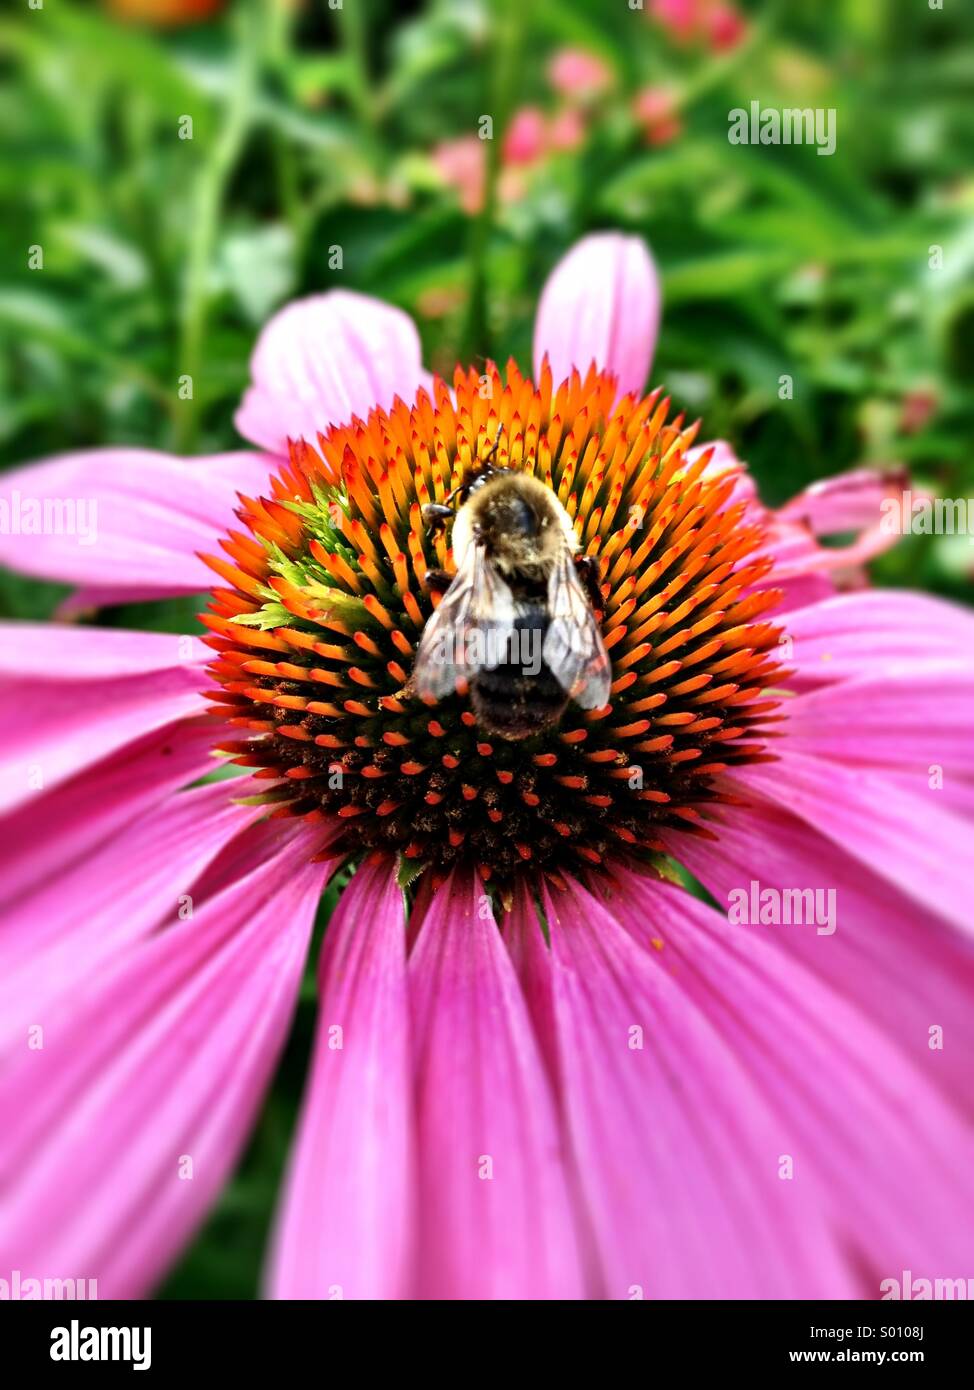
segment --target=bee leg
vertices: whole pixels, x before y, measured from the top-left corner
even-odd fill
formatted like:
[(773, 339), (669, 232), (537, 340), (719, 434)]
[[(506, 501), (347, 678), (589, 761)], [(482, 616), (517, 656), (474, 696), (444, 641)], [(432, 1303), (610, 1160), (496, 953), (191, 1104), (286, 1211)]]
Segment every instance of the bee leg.
[(444, 569), (434, 569), (426, 572), (424, 579), (427, 588), (432, 592), (444, 593), (452, 583), (454, 576), (449, 574)]
[(444, 531), (447, 523), (453, 517), (454, 513), (452, 508), (443, 504), (429, 503), (424, 506), (422, 510), (423, 518), (431, 535), (439, 534)]
[(600, 567), (598, 557), (591, 555), (576, 555), (575, 560), (576, 568), (580, 579), (585, 587), (593, 608), (601, 613), (604, 609), (605, 601), (601, 591), (600, 578)]

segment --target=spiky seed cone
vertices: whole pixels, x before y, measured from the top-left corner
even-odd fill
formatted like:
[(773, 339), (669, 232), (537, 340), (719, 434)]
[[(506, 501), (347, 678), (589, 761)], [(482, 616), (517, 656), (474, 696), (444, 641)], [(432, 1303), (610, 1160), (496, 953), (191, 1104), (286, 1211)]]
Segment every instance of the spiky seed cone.
[[(665, 826), (705, 832), (699, 811), (717, 797), (711, 779), (726, 766), (762, 757), (762, 733), (776, 702), (765, 693), (777, 676), (778, 629), (763, 618), (781, 596), (763, 585), (772, 561), (754, 555), (764, 535), (762, 523), (745, 519), (745, 504), (729, 502), (735, 478), (708, 470), (709, 455), (686, 462), (695, 431), (667, 418), (669, 400), (617, 398), (613, 379), (593, 369), (554, 388), (547, 366), (537, 388), (509, 362), (505, 380), (491, 363), (485, 376), (456, 369), (453, 395), (440, 379), (410, 407), (402, 401), (319, 437), (320, 454), (307, 442), (295, 443), (267, 498), (241, 498), (239, 529), (220, 542), (227, 558), (206, 557), (226, 585), (214, 589), (208, 614), (215, 706), (243, 735), (221, 748), (274, 784), (267, 792), (276, 814), (338, 819), (346, 826), (334, 852), (395, 851), (440, 881), (458, 861), (474, 862), (484, 880), (503, 888), (522, 872), (543, 872), (556, 883), (616, 859), (653, 856)], [(423, 504), (442, 501), (499, 437), (498, 465), (531, 471), (553, 489), (573, 519), (584, 552), (600, 560), (603, 638), (613, 664), (611, 704), (589, 713), (570, 703), (558, 725), (519, 743), (505, 742), (478, 728), (467, 699), (457, 693), (431, 706), (405, 690), (420, 636), (436, 602), (424, 579), (430, 568), (453, 569), (448, 536), (432, 536), (420, 515)]]

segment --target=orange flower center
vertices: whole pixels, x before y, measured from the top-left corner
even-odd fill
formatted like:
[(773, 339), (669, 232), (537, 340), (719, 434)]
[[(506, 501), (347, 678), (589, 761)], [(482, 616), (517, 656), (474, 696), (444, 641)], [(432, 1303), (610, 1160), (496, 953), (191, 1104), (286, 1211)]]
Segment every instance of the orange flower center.
[[(772, 711), (778, 629), (763, 617), (781, 595), (763, 585), (772, 561), (755, 553), (765, 535), (762, 522), (746, 517), (746, 503), (730, 501), (736, 477), (686, 456), (695, 435), (655, 392), (642, 400), (617, 396), (613, 379), (594, 370), (554, 387), (546, 368), (537, 388), (510, 363), (503, 377), (491, 363), (482, 375), (456, 370), (453, 393), (439, 380), (410, 407), (401, 401), (308, 442), (295, 443), (265, 499), (242, 499), (241, 529), (221, 542), (227, 557), (209, 560), (225, 584), (214, 589), (208, 615), (216, 707), (242, 734), (220, 748), (267, 780), (275, 814), (325, 819), (343, 826), (334, 853), (397, 852), (406, 878), (428, 869), (435, 884), (463, 860), (504, 893), (519, 874), (544, 872), (555, 883), (620, 859), (651, 858), (663, 851), (662, 829), (703, 830), (707, 803), (722, 799), (712, 780), (727, 767), (761, 755), (761, 729)], [(423, 700), (409, 686), (415, 651), (439, 597), (427, 583), (430, 570), (453, 570), (449, 527), (437, 534), (424, 521), (423, 505), (444, 502), (497, 443), (497, 465), (531, 473), (553, 491), (572, 520), (582, 553), (598, 559), (603, 640), (613, 666), (610, 705), (586, 711), (570, 700), (558, 722), (516, 743), (497, 738), (478, 724), (466, 692)]]

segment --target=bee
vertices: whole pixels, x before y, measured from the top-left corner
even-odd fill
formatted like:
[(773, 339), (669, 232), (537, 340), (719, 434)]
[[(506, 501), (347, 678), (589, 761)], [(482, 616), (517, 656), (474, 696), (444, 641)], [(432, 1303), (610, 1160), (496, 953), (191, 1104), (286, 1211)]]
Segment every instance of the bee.
[[(426, 582), (444, 594), (423, 632), (410, 684), (418, 695), (440, 699), (466, 682), (478, 724), (505, 740), (521, 740), (557, 724), (570, 698), (586, 710), (607, 705), (612, 671), (594, 609), (602, 606), (596, 559), (579, 555), (579, 542), (569, 516), (552, 490), (530, 473), (492, 465), (500, 434), (489, 455), (446, 502), (425, 507), (426, 522), (441, 529), (453, 517), (452, 543), (456, 575), (431, 570)], [(455, 514), (448, 504), (456, 495), (461, 501)]]

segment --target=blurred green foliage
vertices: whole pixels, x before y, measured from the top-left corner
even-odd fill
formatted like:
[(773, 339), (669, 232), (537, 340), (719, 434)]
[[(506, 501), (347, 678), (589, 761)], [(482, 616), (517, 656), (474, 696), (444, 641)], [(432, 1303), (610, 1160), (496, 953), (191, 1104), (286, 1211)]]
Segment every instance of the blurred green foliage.
[[(0, 193), (0, 443), (6, 465), (84, 446), (124, 442), (192, 453), (238, 445), (232, 423), (258, 326), (289, 297), (343, 285), (397, 302), (416, 317), (429, 364), (448, 373), (459, 356), (530, 359), (532, 316), (543, 277), (567, 246), (590, 229), (617, 227), (646, 237), (663, 273), (664, 320), (652, 374), (711, 437), (726, 437), (755, 470), (766, 498), (778, 503), (814, 479), (863, 463), (908, 465), (919, 482), (948, 497), (974, 494), (974, 172), (974, 26), (961, 5), (848, 0), (747, 4), (741, 41), (716, 51), (706, 42), (679, 42), (649, 13), (620, 0), (343, 0), (242, 0), (201, 21), (155, 27), (133, 18), (139, 0), (100, 4), (21, 0), (0, 22)], [(174, 1296), (243, 1296), (255, 1292), (266, 1229), (293, 1125), (314, 1021), (311, 978), (276, 1086), (241, 1172), (167, 1290)], [(727, 112), (756, 98), (765, 106), (835, 107), (837, 153), (823, 159), (812, 146), (731, 146)], [(965, 596), (973, 566), (967, 539), (912, 537), (875, 565), (876, 580)], [(494, 118), (485, 211), (471, 216), (443, 175), (436, 147), (475, 134), (483, 113)], [(503, 168), (504, 125), (522, 107), (538, 107), (550, 123), (574, 112), (574, 136), (530, 163)], [(597, 55), (609, 74), (605, 90), (578, 100), (553, 89), (548, 64), (566, 47)], [(0, 576), (0, 611), (13, 616), (48, 616), (61, 587)], [(159, 605), (104, 614), (98, 621), (185, 629), (186, 608)], [(633, 105), (645, 89), (666, 93), (672, 128), (652, 142)], [(178, 399), (178, 377), (193, 375), (194, 401)], [(781, 375), (794, 377), (794, 400), (778, 399)], [(30, 247), (43, 247), (43, 269), (29, 269)], [(930, 247), (943, 247), (943, 268), (930, 269)], [(329, 268), (333, 246), (343, 248), (342, 269)], [(192, 139), (178, 138), (184, 117), (192, 117)]]

